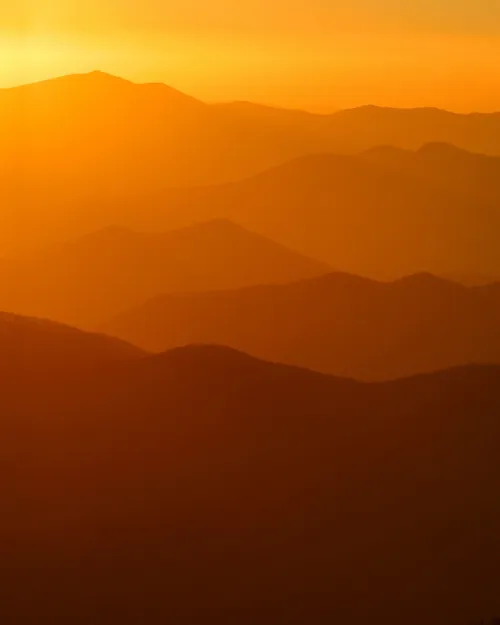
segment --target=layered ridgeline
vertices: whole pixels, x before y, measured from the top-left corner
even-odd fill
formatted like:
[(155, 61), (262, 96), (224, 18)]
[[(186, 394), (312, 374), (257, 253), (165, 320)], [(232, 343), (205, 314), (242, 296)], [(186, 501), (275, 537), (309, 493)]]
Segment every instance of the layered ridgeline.
[(414, 151), (390, 146), (377, 146), (359, 155), (370, 162), (381, 164), (391, 168), (395, 171), (403, 172), (423, 181), (432, 182), (453, 191), (488, 201), (492, 200), (498, 202), (500, 198), (500, 157), (470, 152), (451, 144), (441, 143), (428, 143)]
[(482, 287), (469, 287), (427, 274), (417, 274), (392, 282), (378, 282), (348, 274), (334, 273), (321, 277), (284, 285), (270, 285), (230, 291), (166, 295), (156, 298), (107, 322), (101, 329), (150, 350), (159, 351), (191, 343), (218, 343), (245, 351), (259, 357), (309, 368), (332, 374), (367, 380), (383, 380), (472, 363), (500, 363), (500, 285), (496, 283)]
[(500, 155), (500, 114), (459, 115), (435, 109), (402, 110), (367, 106), (326, 116), (241, 103), (209, 105), (162, 84), (137, 84), (99, 72), (83, 75), (74, 75), (11, 89), (0, 90), (1, 162), (19, 166), (11, 157), (29, 158), (25, 164), (43, 168), (37, 174), (52, 175), (59, 169), (61, 174), (78, 175), (98, 175), (101, 181), (110, 176), (113, 183), (117, 182), (116, 175), (135, 174), (135, 182), (164, 180), (171, 184), (198, 184), (223, 181), (250, 174), (293, 157), (319, 151), (356, 152), (379, 145), (390, 145), (413, 150), (428, 142), (446, 142), (471, 151)]
[[(301, 157), (238, 183), (199, 189), (184, 189), (146, 195), (140, 199), (131, 197), (120, 208), (123, 219), (158, 227), (215, 216), (228, 218), (308, 255), (318, 258), (341, 270), (381, 278), (393, 277), (423, 271), (439, 274), (477, 274), (500, 276), (500, 254), (497, 243), (500, 233), (499, 192), (487, 198), (472, 169), (467, 177), (457, 168), (449, 167), (450, 173), (426, 177), (410, 168), (398, 167), (366, 155), (352, 156), (324, 154)], [(453, 183), (454, 178), (469, 181)], [(466, 183), (469, 193), (461, 189)]]
[(45, 317), (79, 325), (94, 325), (111, 315), (115, 315), (152, 297), (169, 292), (199, 291), (217, 289), (235, 288), (264, 283), (283, 283), (324, 274), (331, 270), (327, 265), (302, 255), (226, 220), (214, 220), (174, 231), (155, 233), (138, 232), (118, 227), (107, 228), (47, 248), (14, 261), (0, 265), (0, 307), (14, 312)]
[[(3, 514), (0, 520), (2, 619), (14, 624), (105, 625), (168, 622), (180, 624), (331, 623), (443, 624), (476, 622), (500, 611), (498, 561), (500, 408), (500, 368), (483, 366), (467, 367), (385, 384), (364, 384), (264, 362), (223, 347), (192, 346), (155, 356), (135, 355), (121, 343), (32, 320), (1, 316), (0, 345), (3, 354), (6, 332), (10, 357), (4, 360), (0, 386), (2, 421), (0, 460), (7, 480), (2, 491)], [(80, 347), (66, 352), (64, 367), (45, 366), (42, 360), (22, 357), (9, 366), (16, 352), (43, 341), (48, 366), (52, 355), (60, 352), (62, 338)], [(95, 366), (82, 369), (81, 358), (91, 358)]]
[[(384, 144), (406, 149), (417, 149), (425, 143), (446, 142), (467, 150), (494, 155), (500, 155), (500, 114), (458, 115), (432, 109), (399, 110), (367, 107), (325, 115), (275, 109), (247, 104), (208, 105), (164, 85), (139, 85), (97, 72), (0, 91), (0, 196), (3, 212), (0, 254), (14, 247), (98, 229), (110, 223), (123, 223), (123, 214), (132, 194), (137, 198), (130, 209), (137, 219), (155, 203), (157, 211), (169, 214), (167, 199), (157, 195), (165, 187), (208, 185), (240, 180), (293, 159), (316, 153), (359, 153)], [(404, 216), (407, 202), (412, 207), (413, 190), (410, 185), (405, 196), (399, 193), (392, 204)], [(337, 199), (333, 193), (328, 201), (329, 213), (343, 213), (342, 185)], [(377, 205), (368, 204), (367, 215), (375, 207), (378, 211), (391, 199), (382, 195)], [(254, 198), (284, 206), (289, 200), (286, 194), (283, 198)], [(355, 187), (360, 194), (365, 183), (362, 172), (355, 174)], [(317, 205), (318, 199), (308, 188), (305, 208)], [(301, 183), (302, 175), (297, 171), (298, 181), (290, 180), (292, 191)], [(342, 170), (332, 178), (337, 185), (343, 177)], [(336, 225), (327, 221), (322, 228), (327, 231)], [(452, 190), (462, 192), (461, 178)], [(318, 213), (312, 209), (311, 218), (318, 219)], [(346, 265), (342, 269), (358, 271)], [(291, 223), (298, 218), (292, 214)]]
[(3, 375), (25, 371), (35, 373), (40, 376), (62, 374), (68, 365), (73, 375), (77, 369), (90, 371), (97, 367), (109, 365), (124, 361), (135, 359), (146, 354), (142, 350), (127, 343), (101, 334), (81, 332), (71, 327), (43, 319), (26, 317), (0, 311), (0, 367)]
[[(321, 155), (301, 157), (248, 179), (226, 185), (160, 191), (154, 186), (143, 192), (110, 197), (106, 192), (91, 199), (84, 191), (77, 199), (67, 198), (60, 207), (50, 199), (29, 204), (29, 218), (13, 203), (5, 202), (5, 228), (0, 235), (19, 247), (68, 238), (68, 231), (81, 234), (116, 223), (138, 230), (163, 231), (191, 225), (195, 222), (228, 219), (312, 258), (317, 258), (337, 269), (384, 279), (427, 270), (440, 275), (498, 277), (500, 273), (500, 254), (497, 243), (500, 230), (500, 214), (498, 210), (499, 185), (482, 186), (480, 180), (497, 179), (497, 159), (467, 154), (459, 166), (430, 165), (434, 159), (441, 163), (440, 157), (424, 155), (434, 151), (429, 147), (419, 156), (411, 156), (410, 163), (424, 159), (426, 164), (418, 166), (389, 163), (379, 152), (355, 156)], [(475, 167), (476, 159), (490, 163), (478, 174)], [(453, 160), (445, 155), (454, 150), (436, 148), (444, 161)], [(13, 219), (9, 234), (9, 209)], [(19, 184), (22, 192), (31, 185)]]

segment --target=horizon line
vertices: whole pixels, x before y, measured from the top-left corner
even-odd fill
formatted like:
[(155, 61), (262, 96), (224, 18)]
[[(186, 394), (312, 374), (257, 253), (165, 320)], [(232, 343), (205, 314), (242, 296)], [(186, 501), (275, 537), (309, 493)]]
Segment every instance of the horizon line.
[(295, 106), (286, 106), (258, 101), (233, 99), (235, 100), (206, 101), (183, 91), (163, 81), (148, 81), (140, 82), (101, 70), (95, 69), (84, 72), (67, 73), (46, 78), (4, 86), (0, 86), (0, 93), (33, 86), (45, 84), (60, 80), (77, 77), (88, 77), (96, 75), (137, 86), (160, 85), (173, 90), (187, 97), (195, 99), (208, 106), (239, 104), (292, 112), (297, 112), (322, 117), (329, 117), (343, 112), (364, 109), (374, 109), (400, 111), (435, 111), (458, 116), (485, 116), (500, 115), (500, 110), (488, 111), (473, 110), (466, 112), (430, 105), (420, 106), (391, 106), (380, 104), (367, 103), (345, 108), (334, 109), (330, 112), (321, 112)]

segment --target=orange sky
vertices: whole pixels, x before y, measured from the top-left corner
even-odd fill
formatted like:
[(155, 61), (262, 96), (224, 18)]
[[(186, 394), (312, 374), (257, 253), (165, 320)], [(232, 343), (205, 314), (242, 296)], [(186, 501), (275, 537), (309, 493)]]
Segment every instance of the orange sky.
[(68, 73), (99, 69), (139, 81), (162, 81), (206, 100), (244, 99), (321, 110), (327, 110), (369, 103), (397, 106), (433, 105), (454, 110), (500, 110), (500, 0), (295, 0), (72, 0), (19, 0), (2, 9), (0, 28), (0, 86), (8, 86)]

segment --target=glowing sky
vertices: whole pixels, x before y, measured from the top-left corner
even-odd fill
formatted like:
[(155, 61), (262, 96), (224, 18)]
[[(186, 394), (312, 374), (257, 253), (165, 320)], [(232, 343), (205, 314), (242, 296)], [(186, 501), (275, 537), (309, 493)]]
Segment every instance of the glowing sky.
[(500, 0), (85, 0), (16, 0), (1, 8), (0, 25), (0, 86), (7, 86), (67, 73), (99, 69), (140, 81), (162, 81), (206, 100), (245, 99), (325, 110), (368, 103), (404, 106), (432, 105), (458, 110), (500, 110)]

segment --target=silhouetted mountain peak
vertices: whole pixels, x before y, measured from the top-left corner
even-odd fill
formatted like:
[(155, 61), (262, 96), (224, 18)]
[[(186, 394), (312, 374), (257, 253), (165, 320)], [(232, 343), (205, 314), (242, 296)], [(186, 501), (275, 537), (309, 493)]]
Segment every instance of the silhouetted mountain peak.
[(53, 100), (56, 107), (59, 99), (73, 99), (81, 104), (81, 100), (88, 98), (94, 99), (111, 98), (112, 103), (117, 98), (125, 98), (119, 106), (126, 106), (128, 101), (132, 103), (140, 102), (148, 106), (152, 113), (154, 109), (161, 111), (164, 107), (179, 107), (206, 106), (204, 103), (163, 83), (136, 83), (120, 77), (99, 70), (95, 70), (87, 73), (70, 74), (9, 89), (12, 96), (21, 95), (34, 90)]
[[(305, 262), (316, 268), (313, 273), (317, 275), (322, 275), (330, 270), (329, 266), (314, 259), (302, 255), (261, 234), (248, 229), (233, 220), (226, 218), (216, 218), (206, 221), (198, 222), (177, 230), (164, 233), (165, 239), (174, 240), (188, 239), (193, 243), (199, 241), (201, 246), (212, 245), (212, 254), (216, 253), (216, 250), (231, 249), (244, 256), (246, 252), (252, 255), (247, 260), (255, 256), (254, 262), (258, 263), (265, 253), (269, 263), (275, 263), (274, 269), (277, 269), (276, 263), (280, 262), (278, 257), (286, 258), (288, 262)], [(269, 253), (273, 254), (274, 259), (267, 257)]]
[(466, 156), (472, 154), (467, 151), (452, 144), (444, 142), (430, 142), (423, 145), (417, 150), (417, 154), (429, 156), (429, 155), (436, 156)]
[(147, 357), (143, 362), (147, 370), (156, 372), (162, 375), (172, 371), (179, 373), (187, 371), (191, 374), (200, 373), (212, 377), (215, 372), (222, 380), (226, 380), (228, 376), (232, 377), (239, 372), (243, 371), (248, 372), (254, 370), (258, 371), (267, 366), (273, 366), (269, 362), (261, 360), (239, 350), (219, 344), (203, 343), (199, 344), (192, 344), (172, 349), (156, 355)]
[(196, 241), (200, 238), (200, 241), (207, 242), (213, 239), (213, 237), (222, 239), (229, 244), (233, 243), (242, 237), (258, 238), (260, 235), (253, 233), (230, 219), (223, 217), (216, 217), (216, 218), (195, 222), (186, 226), (159, 234), (158, 236), (164, 237), (169, 240), (180, 240), (186, 238)]
[(325, 288), (350, 287), (369, 287), (378, 283), (371, 279), (360, 275), (340, 271), (336, 272), (331, 272), (323, 276), (307, 280), (302, 281), (302, 284), (308, 284), (312, 286)]
[(331, 183), (332, 179), (332, 175), (344, 172), (346, 168), (357, 167), (364, 168), (364, 162), (358, 161), (349, 155), (341, 155), (333, 153), (324, 152), (322, 153), (315, 153), (297, 157), (253, 177), (253, 181), (268, 181), (274, 185), (288, 183), (296, 185), (306, 184), (314, 188), (317, 182)]
[(264, 359), (253, 356), (246, 352), (220, 343), (195, 343), (183, 346), (152, 356), (148, 356), (142, 360), (146, 373), (167, 376), (172, 373), (182, 378), (187, 374), (192, 384), (193, 376), (202, 384), (222, 386), (230, 395), (230, 386), (234, 385), (257, 389), (259, 381), (281, 380), (285, 385), (280, 388), (288, 392), (288, 380), (313, 380), (320, 384), (324, 383), (332, 388), (348, 388), (360, 385), (358, 381), (339, 376), (333, 377), (305, 368), (279, 362), (268, 358)]
[(100, 70), (94, 70), (85, 74), (75, 74), (74, 76), (86, 77), (87, 79), (97, 81), (102, 81), (118, 83), (123, 83), (132, 84), (132, 82), (128, 80), (121, 77), (116, 76)]
[(451, 289), (463, 291), (464, 287), (456, 282), (440, 276), (438, 276), (429, 272), (419, 272), (404, 277), (395, 281), (395, 284), (405, 285), (417, 290), (420, 289), (430, 289), (438, 291), (444, 289), (447, 291)]
[(442, 161), (445, 163), (455, 160), (455, 161), (474, 158), (489, 159), (495, 158), (467, 150), (448, 142), (441, 141), (423, 143), (419, 148), (414, 151), (401, 148), (391, 145), (383, 145), (374, 147), (361, 153), (362, 156), (378, 161), (387, 162), (393, 162), (396, 164), (401, 164), (410, 159), (410, 157), (427, 161)]
[(390, 118), (399, 119), (408, 117), (430, 119), (434, 120), (438, 119), (442, 119), (448, 116), (458, 116), (459, 114), (435, 107), (416, 107), (402, 108), (382, 106), (369, 104), (349, 109), (345, 109), (334, 114), (342, 116), (352, 116), (388, 119)]
[(248, 363), (252, 362), (257, 363), (261, 361), (244, 352), (227, 346), (208, 343), (202, 343), (188, 345), (170, 350), (155, 356), (149, 357), (149, 361), (157, 360), (159, 361), (176, 363), (187, 362), (205, 363), (209, 367), (216, 363), (231, 366), (238, 363)]
[(205, 105), (201, 101), (174, 88), (166, 84), (158, 82), (137, 83), (97, 70), (95, 70), (87, 74), (76, 74), (71, 78), (84, 82), (91, 83), (96, 87), (111, 87), (129, 86), (133, 88), (135, 93), (139, 93), (144, 97), (152, 98), (151, 105), (156, 101), (163, 104), (167, 99), (170, 104), (175, 103), (186, 105)]
[(129, 87), (134, 86), (132, 82), (123, 78), (98, 70), (85, 73), (70, 74), (27, 85), (27, 87), (34, 86), (40, 88), (54, 86), (65, 86), (63, 85), (73, 86), (77, 84), (93, 88), (106, 86), (111, 88), (122, 87)]

